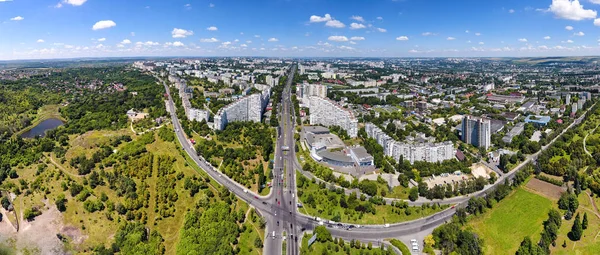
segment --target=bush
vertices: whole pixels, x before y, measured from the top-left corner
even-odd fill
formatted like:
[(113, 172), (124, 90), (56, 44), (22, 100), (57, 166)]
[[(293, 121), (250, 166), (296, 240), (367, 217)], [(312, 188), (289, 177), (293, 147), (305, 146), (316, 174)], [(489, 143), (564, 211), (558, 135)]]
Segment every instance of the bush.
[(42, 212), (37, 208), (27, 208), (24, 213), (24, 217), (27, 221), (31, 221), (36, 217), (42, 214)]
[(535, 178), (549, 183), (553, 184), (557, 186), (561, 186), (565, 183), (563, 181), (550, 178), (544, 175), (536, 175)]
[(410, 250), (409, 249), (405, 244), (400, 241), (396, 239), (392, 239), (390, 242), (391, 244), (400, 250), (403, 255), (410, 254), (411, 254)]

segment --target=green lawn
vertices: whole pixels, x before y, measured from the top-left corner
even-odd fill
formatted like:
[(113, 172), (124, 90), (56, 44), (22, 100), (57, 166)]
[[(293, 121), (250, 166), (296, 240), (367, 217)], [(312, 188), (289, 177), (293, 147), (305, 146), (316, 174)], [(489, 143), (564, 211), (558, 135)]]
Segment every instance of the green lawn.
[(309, 248), (307, 242), (311, 235), (307, 235), (302, 240), (302, 246), (300, 252), (301, 254), (322, 255), (320, 254), (341, 255), (345, 255), (347, 254), (354, 255), (370, 254), (374, 255), (382, 254), (388, 254), (384, 251), (382, 251), (376, 243), (372, 244), (372, 249), (368, 249), (368, 243), (364, 245), (364, 248), (357, 248), (353, 247), (351, 248), (349, 243), (344, 243), (343, 247), (331, 241), (323, 243), (315, 241)]
[(542, 223), (547, 217), (549, 210), (556, 205), (549, 199), (527, 191), (522, 188), (518, 188), (511, 194), (499, 203), (491, 210), (470, 220), (467, 227), (480, 234), (484, 241), (484, 250), (485, 254), (514, 254), (525, 236), (530, 236), (536, 243), (539, 239), (542, 228)]

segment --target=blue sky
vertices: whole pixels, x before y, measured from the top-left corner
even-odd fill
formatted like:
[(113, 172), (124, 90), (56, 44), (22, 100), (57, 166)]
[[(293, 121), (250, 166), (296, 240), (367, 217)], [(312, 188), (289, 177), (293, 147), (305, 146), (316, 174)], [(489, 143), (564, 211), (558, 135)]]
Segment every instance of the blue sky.
[(458, 1), (434, 0), (190, 0), (0, 0), (0, 60), (19, 59), (136, 56), (265, 56), (398, 57), (445, 56), (450, 57), (505, 56), (598, 55), (600, 34), (600, 0), (462, 0)]

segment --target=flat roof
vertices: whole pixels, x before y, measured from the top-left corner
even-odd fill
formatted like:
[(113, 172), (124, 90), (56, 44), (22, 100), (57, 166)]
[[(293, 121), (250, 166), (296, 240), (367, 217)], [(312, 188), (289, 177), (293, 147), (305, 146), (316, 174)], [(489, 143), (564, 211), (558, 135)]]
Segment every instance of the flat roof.
[[(525, 122), (532, 123), (547, 123), (551, 121), (551, 117), (549, 116), (531, 115), (530, 115), (526, 117)], [(532, 119), (533, 118), (535, 119)]]
[(304, 128), (303, 126), (303, 130), (306, 134), (308, 132), (316, 134), (327, 133), (329, 133), (330, 132), (328, 128), (320, 126), (305, 126)]
[(318, 154), (325, 159), (328, 159), (334, 161), (349, 163), (354, 163), (353, 159), (345, 154), (341, 152), (334, 152), (326, 151), (323, 151), (318, 153)]

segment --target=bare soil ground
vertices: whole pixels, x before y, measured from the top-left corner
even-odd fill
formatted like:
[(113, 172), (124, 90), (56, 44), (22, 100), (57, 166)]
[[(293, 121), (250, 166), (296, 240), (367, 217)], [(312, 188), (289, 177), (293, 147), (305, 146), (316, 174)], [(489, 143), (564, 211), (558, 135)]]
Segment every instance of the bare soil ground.
[(542, 181), (535, 178), (531, 178), (531, 180), (527, 183), (526, 188), (527, 189), (533, 192), (544, 196), (554, 200), (559, 200), (560, 196), (565, 190), (561, 187)]
[[(3, 220), (0, 224), (0, 242), (4, 243), (9, 247), (17, 251), (17, 254), (71, 254), (65, 248), (63, 243), (58, 239), (57, 234), (61, 233), (61, 229), (64, 228), (61, 215), (55, 206), (48, 206), (45, 211), (31, 222), (21, 219), (19, 232), (18, 233), (8, 220)], [(73, 241), (77, 238), (81, 239), (83, 237), (74, 236)], [(71, 237), (68, 233), (67, 236)]]

